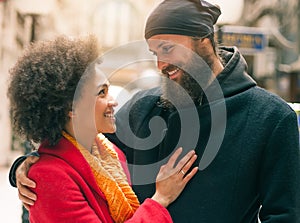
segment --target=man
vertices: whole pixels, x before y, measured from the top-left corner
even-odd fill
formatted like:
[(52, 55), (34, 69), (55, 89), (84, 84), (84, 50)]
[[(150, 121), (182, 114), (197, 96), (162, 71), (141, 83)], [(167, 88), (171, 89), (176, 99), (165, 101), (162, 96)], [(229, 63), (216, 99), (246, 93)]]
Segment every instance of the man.
[[(291, 223), (300, 222), (300, 171), (299, 135), (295, 113), (282, 99), (258, 87), (255, 82), (246, 72), (247, 66), (243, 58), (235, 47), (231, 48), (222, 47), (215, 49), (213, 26), (221, 13), (219, 8), (204, 1), (196, 0), (164, 0), (152, 13), (146, 22), (145, 37), (150, 49), (157, 57), (157, 65), (163, 76), (162, 87), (140, 92), (122, 107), (117, 115), (117, 134), (107, 136), (126, 153), (132, 176), (133, 187), (141, 202), (154, 192), (154, 177), (159, 167), (175, 148), (181, 145), (185, 150), (195, 149), (199, 157), (198, 164), (200, 170), (190, 182), (176, 202), (168, 207), (174, 222), (215, 222), (230, 223), (263, 222), (282, 222)], [(30, 165), (29, 161), (19, 168), (20, 180), (24, 177), (21, 170)], [(28, 184), (28, 178), (22, 184)]]

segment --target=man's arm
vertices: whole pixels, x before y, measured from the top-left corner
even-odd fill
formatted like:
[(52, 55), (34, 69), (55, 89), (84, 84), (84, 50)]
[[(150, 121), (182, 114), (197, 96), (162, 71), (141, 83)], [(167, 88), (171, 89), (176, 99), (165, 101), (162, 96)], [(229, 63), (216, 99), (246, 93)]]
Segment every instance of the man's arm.
[(32, 152), (28, 154), (22, 156), (16, 159), (13, 163), (10, 169), (9, 174), (9, 181), (11, 185), (11, 186), (16, 187), (17, 187), (16, 176), (16, 171), (21, 164), (25, 161), (27, 157), (34, 156), (39, 157), (39, 156), (38, 152), (34, 151), (35, 152)]
[(300, 222), (300, 161), (299, 138), (296, 115), (292, 113), (290, 113), (280, 120), (274, 129), (271, 136), (268, 140), (268, 144), (264, 151), (263, 156), (260, 173), (260, 197), (262, 205), (260, 213), (260, 219), (262, 223), (267, 222), (298, 223)]
[(18, 167), (22, 164), (27, 157), (25, 154), (24, 156), (22, 156), (16, 159), (12, 165), (9, 172), (9, 181), (11, 185), (11, 186), (16, 187), (17, 187), (16, 182), (16, 171)]

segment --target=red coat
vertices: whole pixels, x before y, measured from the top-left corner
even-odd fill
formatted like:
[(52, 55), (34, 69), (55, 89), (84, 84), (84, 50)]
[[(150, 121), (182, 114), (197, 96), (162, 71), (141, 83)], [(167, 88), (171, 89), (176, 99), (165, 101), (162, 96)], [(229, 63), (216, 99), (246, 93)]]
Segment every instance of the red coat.
[[(114, 221), (110, 216), (106, 200), (103, 194), (99, 189), (97, 185), (89, 165), (79, 151), (66, 139), (62, 138), (58, 144), (54, 147), (48, 148), (43, 145), (39, 148), (40, 160), (30, 168), (29, 177), (37, 183), (37, 187), (33, 190), (37, 195), (37, 200), (34, 205), (30, 208), (30, 223), (58, 223), (66, 223), (68, 222), (73, 223), (92, 223), (97, 222), (110, 223)], [(147, 199), (138, 209), (132, 218), (125, 222), (134, 223), (151, 222), (156, 223), (173, 222), (167, 210), (152, 199)], [(125, 156), (120, 150), (116, 148), (125, 171), (128, 175), (128, 170), (126, 165), (124, 166)]]

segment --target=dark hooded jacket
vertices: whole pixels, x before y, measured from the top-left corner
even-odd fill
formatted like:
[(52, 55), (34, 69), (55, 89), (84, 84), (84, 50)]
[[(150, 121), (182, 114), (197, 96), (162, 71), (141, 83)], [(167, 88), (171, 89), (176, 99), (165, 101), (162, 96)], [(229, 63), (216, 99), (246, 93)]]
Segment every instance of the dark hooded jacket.
[[(170, 112), (159, 105), (161, 90), (157, 88), (139, 92), (119, 110), (116, 115), (118, 129), (116, 134), (107, 134), (107, 137), (125, 152), (131, 173), (133, 187), (141, 202), (152, 195), (155, 190), (155, 178), (160, 166), (166, 162), (171, 152), (178, 147), (182, 146), (185, 154), (188, 150), (194, 149), (198, 155), (197, 165), (201, 168), (188, 184), (177, 200), (168, 207), (172, 217), (175, 223), (257, 223), (258, 214), (262, 223), (295, 223), (300, 222), (300, 169), (299, 136), (296, 114), (283, 100), (259, 87), (246, 72), (246, 63), (236, 48), (222, 48), (222, 56), (226, 64), (224, 70), (217, 78), (205, 91), (206, 96), (201, 105)], [(15, 187), (15, 171), (17, 167), (25, 158), (24, 156), (16, 160), (10, 171), (10, 182)]]
[(218, 75), (216, 80), (205, 90), (205, 96), (202, 104), (170, 112), (159, 105), (161, 90), (157, 88), (139, 92), (116, 113), (118, 131), (114, 135), (106, 135), (125, 152), (131, 172), (133, 187), (141, 201), (153, 194), (155, 190), (155, 176), (159, 170), (159, 166), (166, 162), (168, 157), (177, 147), (182, 146), (185, 154), (188, 150), (194, 149), (198, 155), (198, 159), (195, 165), (199, 165), (200, 170), (189, 183), (178, 199), (173, 203), (168, 208), (175, 223), (203, 222), (222, 223), (256, 223), (259, 214), (261, 222), (270, 222), (293, 223), (300, 222), (300, 170), (299, 137), (296, 114), (282, 99), (257, 86), (255, 82), (246, 72), (246, 63), (236, 48), (221, 48), (222, 56), (226, 64), (224, 70)]

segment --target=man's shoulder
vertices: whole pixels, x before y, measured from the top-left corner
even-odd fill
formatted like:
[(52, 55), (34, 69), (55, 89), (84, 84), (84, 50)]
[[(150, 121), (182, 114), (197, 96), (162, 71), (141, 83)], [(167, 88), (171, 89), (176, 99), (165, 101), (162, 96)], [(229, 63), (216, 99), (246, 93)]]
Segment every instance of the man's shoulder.
[(252, 100), (253, 106), (254, 104), (256, 108), (260, 105), (265, 112), (274, 112), (278, 115), (288, 115), (286, 114), (294, 113), (293, 109), (291, 108), (285, 100), (276, 94), (260, 87), (256, 86), (257, 87), (252, 88), (253, 95)]

